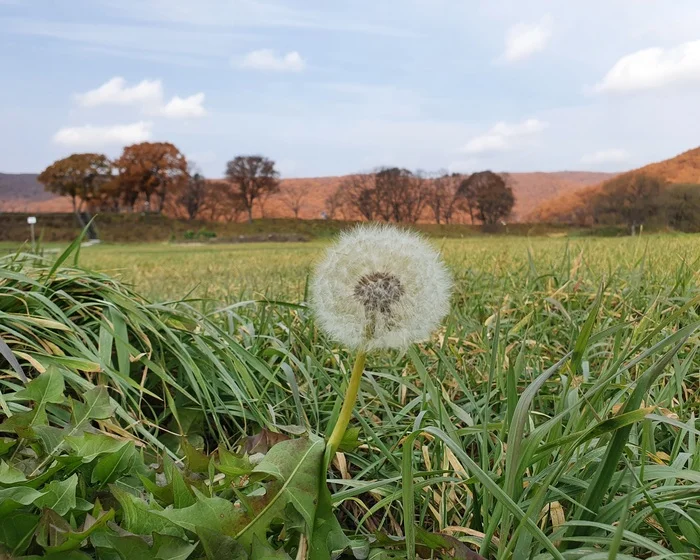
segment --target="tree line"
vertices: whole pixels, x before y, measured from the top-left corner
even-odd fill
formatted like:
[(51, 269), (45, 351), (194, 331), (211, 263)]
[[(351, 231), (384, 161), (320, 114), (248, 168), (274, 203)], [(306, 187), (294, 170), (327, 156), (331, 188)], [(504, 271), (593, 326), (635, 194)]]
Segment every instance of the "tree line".
[(585, 189), (576, 193), (558, 206), (547, 208), (536, 217), (542, 220), (577, 225), (624, 226), (633, 234), (643, 227), (666, 228), (688, 232), (700, 232), (700, 184), (672, 183), (657, 174), (634, 171), (617, 176), (596, 187)]
[[(191, 219), (238, 221), (242, 215), (252, 222), (255, 205), (263, 211), (268, 200), (274, 196), (298, 218), (310, 193), (310, 186), (302, 182), (281, 188), (274, 160), (258, 155), (237, 156), (227, 163), (223, 180), (209, 180), (170, 142), (145, 142), (126, 147), (118, 158), (111, 160), (102, 154), (90, 153), (74, 154), (53, 163), (37, 177), (48, 191), (71, 198), (74, 211), (78, 213), (84, 210), (120, 212), (140, 211), (183, 215)], [(413, 172), (404, 168), (383, 167), (370, 172), (348, 176), (324, 202), (324, 216), (329, 219), (342, 218), (412, 223), (428, 218), (439, 224), (451, 222), (458, 218), (473, 223), (496, 224), (510, 216), (515, 200), (508, 176), (487, 171), (470, 174)]]

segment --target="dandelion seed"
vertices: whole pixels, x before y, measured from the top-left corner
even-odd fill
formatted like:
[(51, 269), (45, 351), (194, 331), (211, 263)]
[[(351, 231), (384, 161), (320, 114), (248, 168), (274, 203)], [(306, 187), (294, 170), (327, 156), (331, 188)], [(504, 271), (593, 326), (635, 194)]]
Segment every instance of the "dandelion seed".
[(438, 253), (420, 236), (393, 226), (362, 226), (342, 235), (338, 243), (329, 249), (325, 258), (316, 269), (312, 283), (312, 305), (320, 326), (334, 339), (354, 349), (365, 351), (384, 348), (405, 348), (412, 343), (427, 339), (448, 311), (451, 282), (449, 274)]

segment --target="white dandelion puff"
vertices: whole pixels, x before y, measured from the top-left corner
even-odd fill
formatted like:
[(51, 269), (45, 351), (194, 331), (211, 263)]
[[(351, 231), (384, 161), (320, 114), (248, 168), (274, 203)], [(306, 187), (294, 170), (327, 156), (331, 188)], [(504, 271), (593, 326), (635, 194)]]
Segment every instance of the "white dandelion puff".
[(438, 252), (418, 234), (387, 225), (361, 226), (342, 234), (338, 242), (328, 250), (326, 256), (317, 267), (313, 276), (311, 304), (321, 328), (331, 337), (353, 349), (368, 351), (383, 348), (405, 348), (412, 343), (427, 339), (448, 312), (451, 287), (451, 278)]

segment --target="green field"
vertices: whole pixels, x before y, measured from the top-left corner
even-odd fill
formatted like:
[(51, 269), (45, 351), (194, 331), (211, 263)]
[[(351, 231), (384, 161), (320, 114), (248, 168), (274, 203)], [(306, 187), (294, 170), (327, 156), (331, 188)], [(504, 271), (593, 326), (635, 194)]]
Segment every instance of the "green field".
[[(518, 292), (529, 287), (547, 286), (546, 277), (559, 284), (574, 272), (573, 280), (595, 284), (606, 277), (614, 290), (621, 290), (632, 278), (642, 274), (659, 286), (672, 281), (677, 271), (694, 263), (700, 254), (700, 236), (654, 236), (638, 238), (585, 238), (579, 239), (536, 237), (477, 237), (458, 240), (433, 238), (433, 243), (439, 247), (456, 276), (463, 276), (468, 288), (482, 292), (486, 285), (495, 295)], [(150, 299), (157, 301), (183, 298), (187, 295), (228, 302), (236, 299), (269, 297), (297, 301), (303, 298), (306, 278), (313, 264), (329, 241), (316, 241), (307, 243), (249, 243), (222, 245), (155, 244), (99, 245), (83, 249), (79, 261), (85, 267), (104, 271), (121, 278)], [(532, 285), (537, 276), (543, 279)]]
[[(453, 558), (472, 558), (465, 546), (487, 558), (668, 558), (689, 559), (700, 555), (700, 384), (700, 236), (655, 235), (630, 238), (475, 237), (466, 239), (431, 239), (441, 250), (456, 280), (452, 311), (435, 337), (405, 354), (379, 353), (369, 356), (353, 424), (357, 438), (329, 473), (334, 515), (357, 548), (376, 559), (401, 558), (416, 545), (423, 558), (449, 549)], [(200, 245), (148, 244), (91, 246), (67, 258), (59, 269), (8, 255), (0, 265), (0, 334), (19, 357), (30, 378), (54, 367), (65, 385), (44, 407), (47, 427), (67, 431), (84, 391), (103, 384), (119, 407), (112, 420), (91, 416), (94, 432), (134, 439), (133, 457), (102, 481), (105, 455), (88, 456), (84, 443), (55, 449), (48, 459), (42, 437), (16, 429), (0, 435), (0, 454), (28, 476), (44, 473), (58, 457), (57, 467), (37, 487), (78, 475), (77, 500), (59, 515), (82, 524), (81, 501), (116, 509), (114, 522), (136, 536), (162, 531), (191, 548), (191, 558), (215, 558), (213, 551), (214, 532), (238, 538), (214, 518), (205, 532), (185, 520), (208, 508), (239, 500), (258, 488), (226, 450), (241, 455), (251, 434), (326, 434), (338, 413), (352, 356), (320, 333), (303, 301), (308, 274), (329, 241)], [(273, 522), (263, 534), (269, 545), (294, 559), (298, 552), (300, 528), (288, 519), (286, 531)], [(88, 540), (75, 537), (75, 548), (99, 558), (100, 547), (128, 550), (129, 538), (100, 529)], [(17, 414), (33, 410), (17, 393), (22, 388), (4, 363), (3, 382), (3, 411)], [(149, 464), (167, 464), (166, 454), (185, 461), (176, 475), (163, 465), (167, 493), (133, 475), (142, 468), (143, 478), (157, 480)], [(28, 528), (40, 523), (42, 498), (18, 504)], [(31, 539), (16, 550), (39, 555), (46, 547)], [(0, 494), (11, 479), (0, 467)], [(2, 441), (13, 438), (15, 451), (3, 451)], [(58, 399), (61, 390), (74, 401)]]

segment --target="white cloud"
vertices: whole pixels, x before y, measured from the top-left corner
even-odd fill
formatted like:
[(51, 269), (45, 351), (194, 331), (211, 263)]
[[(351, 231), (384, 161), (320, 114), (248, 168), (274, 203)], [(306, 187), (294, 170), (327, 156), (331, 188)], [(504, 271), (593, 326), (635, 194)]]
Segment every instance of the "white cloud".
[(538, 134), (548, 127), (548, 123), (535, 119), (528, 119), (520, 123), (514, 124), (510, 124), (503, 122), (498, 123), (486, 133), (473, 138), (462, 148), (462, 152), (475, 155), (507, 151), (516, 147), (521, 141), (524, 138)]
[(153, 116), (161, 116), (174, 119), (206, 116), (207, 112), (203, 106), (205, 94), (200, 92), (185, 98), (174, 96), (169, 102), (165, 103), (162, 82), (158, 80), (144, 80), (130, 88), (123, 77), (114, 77), (97, 88), (74, 96), (79, 105), (86, 107), (96, 107), (105, 105), (138, 106), (142, 113)]
[(539, 23), (526, 23), (522, 22), (514, 25), (507, 31), (505, 41), (505, 51), (500, 59), (506, 62), (515, 62), (525, 59), (538, 52), (543, 51), (550, 39), (552, 34), (552, 18), (548, 15), (541, 19)]
[(81, 94), (76, 94), (75, 97), (78, 104), (84, 107), (95, 107), (103, 105), (121, 105), (156, 106), (162, 103), (163, 95), (162, 84), (160, 80), (144, 80), (134, 86), (128, 87), (123, 77), (114, 77), (99, 87)]
[(671, 48), (663, 48), (657, 47), (644, 49), (622, 57), (615, 64), (607, 73), (601, 82), (594, 87), (596, 92), (624, 93), (661, 88), (668, 86), (692, 83), (700, 83), (700, 40), (687, 42)]
[(620, 163), (627, 161), (630, 157), (630, 155), (625, 149), (606, 149), (583, 155), (581, 159), (581, 163), (595, 165), (599, 164)]
[(248, 53), (240, 63), (240, 67), (247, 69), (284, 72), (301, 72), (306, 66), (306, 62), (297, 51), (292, 51), (280, 56), (274, 51), (270, 49), (262, 49)]
[(185, 98), (177, 96), (173, 97), (167, 104), (160, 108), (159, 114), (168, 118), (184, 118), (205, 116), (207, 113), (203, 105), (205, 95), (201, 92)]
[(76, 127), (65, 127), (56, 132), (53, 138), (54, 143), (73, 148), (94, 148), (112, 145), (126, 145), (146, 141), (151, 138), (152, 122), (141, 121), (132, 124), (108, 126), (97, 126), (87, 125)]

